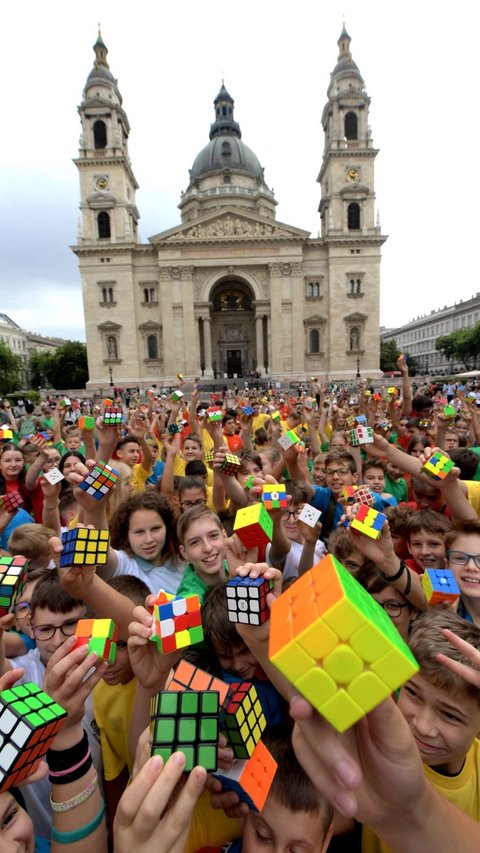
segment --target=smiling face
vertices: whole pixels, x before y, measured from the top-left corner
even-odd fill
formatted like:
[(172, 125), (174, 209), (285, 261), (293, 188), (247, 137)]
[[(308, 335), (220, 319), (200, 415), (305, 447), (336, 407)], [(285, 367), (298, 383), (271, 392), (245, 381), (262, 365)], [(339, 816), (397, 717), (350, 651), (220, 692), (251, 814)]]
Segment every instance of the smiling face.
[(227, 536), (225, 531), (220, 527), (214, 518), (205, 515), (191, 522), (184, 535), (184, 544), (180, 546), (180, 553), (185, 560), (193, 565), (195, 571), (208, 585), (212, 585), (219, 581), (224, 579), (223, 563), (225, 556), (225, 543)]
[(22, 471), (24, 464), (24, 459), (22, 454), (19, 450), (12, 448), (8, 448), (2, 453), (0, 461), (0, 469), (5, 479), (5, 480), (12, 481), (16, 480)]
[(146, 510), (142, 509), (132, 513), (129, 520), (128, 540), (131, 550), (134, 554), (155, 565), (161, 565), (162, 561), (162, 551), (165, 544), (167, 531), (162, 518), (159, 513), (153, 510)]
[(140, 445), (135, 441), (129, 441), (116, 450), (116, 454), (118, 458), (121, 461), (132, 467), (139, 462), (140, 454)]
[(203, 450), (200, 444), (193, 440), (186, 438), (183, 444), (182, 453), (184, 459), (187, 462), (194, 460), (203, 458)]
[[(447, 568), (451, 569), (454, 574), (462, 596), (473, 599), (480, 600), (480, 569), (475, 565), (474, 560), (470, 558), (466, 565), (459, 565), (455, 558), (455, 552), (477, 556), (480, 563), (480, 534), (460, 534), (450, 545), (446, 561)], [(464, 563), (466, 559), (460, 559)]]
[(331, 460), (326, 463), (326, 484), (331, 490), (333, 494), (337, 499), (341, 496), (343, 487), (354, 485), (357, 481), (358, 477), (357, 473), (353, 474), (348, 464), (345, 460)]
[(463, 766), (465, 757), (480, 729), (480, 707), (476, 699), (465, 691), (454, 693), (438, 687), (419, 673), (401, 689), (398, 705), (409, 725), (424, 763), (452, 775), (458, 774)]
[(411, 533), (408, 542), (408, 549), (410, 554), (420, 568), (424, 571), (432, 568), (437, 569), (444, 568), (445, 564), (445, 555), (444, 538), (442, 534), (438, 533), (431, 533), (425, 530)]
[(366, 470), (363, 479), (365, 484), (374, 492), (381, 494), (385, 489), (385, 477), (383, 469), (379, 467), (377, 468), (373, 467)]
[(0, 850), (3, 853), (34, 853), (35, 846), (34, 831), (32, 822), (25, 810), (21, 808), (11, 793), (7, 792), (0, 795)]
[(307, 812), (294, 812), (270, 794), (267, 799), (261, 813), (250, 811), (244, 820), (242, 849), (243, 853), (264, 853), (269, 850), (275, 853), (324, 853), (328, 846), (332, 832), (332, 827), (325, 833), (323, 815)]
[(257, 661), (245, 644), (239, 640), (239, 643), (234, 645), (226, 645), (212, 638), (211, 640), (220, 665), (223, 669), (236, 676), (241, 682), (252, 681), (255, 675), (258, 665)]

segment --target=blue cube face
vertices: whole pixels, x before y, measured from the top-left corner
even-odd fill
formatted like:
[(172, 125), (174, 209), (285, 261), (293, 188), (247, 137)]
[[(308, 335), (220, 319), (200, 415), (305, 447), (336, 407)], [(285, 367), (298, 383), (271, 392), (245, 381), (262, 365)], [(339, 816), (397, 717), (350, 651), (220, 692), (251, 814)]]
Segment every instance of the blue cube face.
[(454, 574), (451, 570), (445, 569), (436, 569), (432, 570), (427, 570), (434, 591), (460, 595), (460, 591)]

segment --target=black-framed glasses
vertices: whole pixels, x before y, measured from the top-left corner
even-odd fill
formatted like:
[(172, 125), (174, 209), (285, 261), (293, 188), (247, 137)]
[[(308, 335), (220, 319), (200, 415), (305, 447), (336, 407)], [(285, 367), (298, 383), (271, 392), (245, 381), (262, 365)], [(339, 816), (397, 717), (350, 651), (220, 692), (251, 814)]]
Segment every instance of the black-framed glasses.
[(281, 519), (288, 523), (292, 517), (296, 521), (298, 520), (300, 515), (302, 511), (302, 508), (298, 508), (293, 510), (284, 509), (281, 514)]
[(340, 476), (342, 476), (346, 475), (350, 473), (350, 469), (348, 468), (338, 468), (334, 469), (328, 468), (325, 471), (326, 475), (333, 476), (336, 474)]
[(477, 569), (480, 569), (480, 555), (474, 555), (459, 551), (451, 550), (447, 551), (447, 555), (448, 559), (451, 564), (466, 567), (471, 560), (473, 561)]
[(69, 620), (63, 623), (59, 626), (48, 625), (32, 626), (32, 631), (35, 639), (40, 640), (48, 640), (52, 638), (58, 630), (66, 637), (72, 636), (75, 632), (77, 624), (79, 620), (75, 619), (76, 620)]
[(395, 600), (388, 600), (384, 602), (378, 602), (388, 615), (393, 619), (399, 618), (401, 615), (404, 608), (409, 606), (408, 602), (404, 603), (399, 602)]
[(188, 501), (188, 500), (180, 502), (180, 506), (185, 509), (194, 508), (194, 507), (206, 505), (207, 502), (206, 499), (197, 499), (199, 500), (192, 501)]

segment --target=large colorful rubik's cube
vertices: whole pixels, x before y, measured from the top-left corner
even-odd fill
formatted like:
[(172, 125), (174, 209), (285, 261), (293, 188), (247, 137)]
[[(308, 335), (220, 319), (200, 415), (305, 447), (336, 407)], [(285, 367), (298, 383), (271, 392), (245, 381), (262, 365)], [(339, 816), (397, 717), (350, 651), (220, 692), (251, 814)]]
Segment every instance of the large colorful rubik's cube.
[(349, 431), (349, 442), (350, 446), (357, 446), (369, 443), (373, 443), (373, 428), (366, 426), (361, 426)]
[(81, 489), (97, 500), (100, 500), (107, 495), (116, 483), (118, 476), (118, 472), (107, 464), (100, 461), (98, 461), (80, 485)]
[(300, 439), (294, 430), (288, 430), (279, 437), (278, 442), (284, 451), (287, 451), (291, 447), (299, 443)]
[(443, 480), (449, 472), (453, 469), (454, 465), (453, 461), (439, 451), (435, 451), (430, 457), (422, 466), (421, 471), (435, 480)]
[(219, 704), (221, 708), (230, 692), (230, 685), (220, 679), (213, 676), (185, 660), (181, 660), (177, 666), (169, 683), (166, 689), (170, 691), (194, 690), (199, 692), (206, 691), (216, 691), (219, 695)]
[(253, 416), (254, 412), (254, 408), (251, 406), (246, 405), (248, 406), (241, 406), (243, 414), (247, 417), (249, 417)]
[(36, 685), (32, 683), (16, 685), (0, 692), (0, 793), (20, 783), (37, 769), (42, 759), (51, 745), (67, 716), (66, 711)]
[(240, 466), (240, 461), (239, 457), (234, 454), (227, 452), (223, 459), (219, 470), (222, 473), (229, 476), (234, 476), (238, 473)]
[(286, 486), (283, 484), (277, 483), (275, 484), (264, 484), (262, 490), (262, 500), (265, 507), (268, 510), (287, 507), (288, 501), (287, 502)]
[(82, 431), (87, 431), (95, 429), (95, 418), (91, 416), (81, 416), (78, 421), (78, 428)]
[(454, 574), (451, 570), (445, 569), (427, 569), (422, 576), (421, 582), (427, 603), (434, 605), (439, 603), (455, 601), (460, 596), (460, 591)]
[(199, 765), (210, 771), (217, 769), (217, 754), (219, 730), (219, 694), (215, 691), (195, 691), (187, 690), (182, 692), (170, 691), (162, 691), (151, 700), (151, 755), (160, 755), (166, 762), (174, 751), (182, 751), (186, 758), (185, 771), (191, 771), (195, 765)]
[(60, 556), (60, 567), (69, 567), (85, 565), (105, 565), (107, 561), (109, 542), (109, 534), (108, 530), (95, 530), (87, 528), (76, 528), (62, 533), (62, 538), (63, 550)]
[(254, 578), (237, 576), (227, 583), (226, 589), (228, 616), (230, 622), (257, 625), (263, 624), (269, 618), (270, 612), (266, 600), (268, 593), (273, 589), (273, 582), (262, 577)]
[(256, 503), (238, 510), (236, 514), (233, 530), (247, 549), (255, 547), (259, 548), (259, 560), (263, 559), (267, 544), (271, 542), (273, 531), (273, 521), (262, 503)]
[(88, 644), (89, 653), (95, 653), (99, 659), (111, 663), (115, 661), (116, 655), (118, 630), (112, 619), (83, 619), (78, 621), (75, 633), (77, 640), (75, 648)]
[(103, 413), (103, 421), (106, 426), (119, 425), (122, 423), (123, 415), (122, 408), (115, 406), (106, 406)]
[(217, 422), (222, 421), (224, 414), (223, 410), (217, 406), (207, 408), (207, 415), (209, 422)]
[(419, 670), (418, 664), (390, 618), (374, 599), (332, 555), (328, 555), (300, 578), (273, 603), (271, 610), (269, 650), (270, 660), (297, 689), (339, 732), (343, 732), (390, 695)]
[(198, 595), (192, 595), (185, 597), (176, 597), (161, 590), (153, 607), (153, 622), (150, 640), (156, 642), (160, 652), (164, 654), (195, 644), (203, 640), (204, 634), (201, 620), (200, 601)]
[(278, 765), (263, 742), (260, 739), (249, 759), (234, 759), (229, 770), (220, 770), (213, 774), (222, 784), (223, 789), (235, 791), (238, 795), (241, 801), (246, 802), (249, 808), (254, 811), (262, 811), (277, 769)]
[(5, 616), (14, 605), (21, 593), (27, 577), (28, 566), (27, 559), (23, 556), (18, 555), (16, 556), (4, 556), (0, 557), (0, 616)]
[(355, 421), (356, 419), (356, 423), (360, 426), (363, 426), (367, 424), (367, 419), (366, 415), (362, 414), (357, 416), (356, 415)]
[(14, 512), (18, 509), (23, 505), (23, 499), (19, 492), (11, 492), (0, 496), (0, 508), (10, 513)]
[(231, 693), (224, 707), (222, 723), (222, 728), (227, 740), (227, 746), (233, 750), (235, 757), (245, 759), (251, 756), (266, 726), (266, 721), (255, 686), (249, 682), (231, 683)]
[(385, 515), (372, 508), (365, 504), (361, 504), (355, 516), (352, 520), (350, 526), (354, 531), (359, 532), (375, 540), (379, 538), (384, 524), (387, 519)]

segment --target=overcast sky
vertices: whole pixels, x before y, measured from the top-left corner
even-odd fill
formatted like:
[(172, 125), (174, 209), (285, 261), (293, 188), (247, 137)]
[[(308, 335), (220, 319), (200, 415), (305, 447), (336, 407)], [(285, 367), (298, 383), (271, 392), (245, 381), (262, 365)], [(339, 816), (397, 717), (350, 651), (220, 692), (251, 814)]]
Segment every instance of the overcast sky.
[(319, 172), (323, 147), (321, 116), (331, 72), (335, 66), (343, 17), (352, 40), (351, 49), (371, 98), (370, 123), (375, 146), (381, 149), (376, 161), (376, 194), (383, 232), (390, 236), (383, 249), (381, 323), (393, 327), (440, 306), (470, 297), (480, 290), (475, 246), (478, 235), (473, 214), (478, 208), (478, 111), (472, 86), (478, 78), (477, 37), (480, 20), (480, 3), (400, 2), (300, 0), (288, 5), (272, 0), (158, 2), (115, 0), (83, 0), (82, 5), (53, 0), (2, 5), (0, 172), (0, 308), (27, 330), (84, 340), (81, 290), (76, 258), (68, 248), (76, 241), (79, 196), (78, 173), (71, 159), (77, 155), (80, 124), (76, 108), (93, 61), (98, 18), (131, 125), (130, 156), (140, 188), (137, 194), (142, 241), (180, 222), (177, 206), (195, 156), (207, 142), (214, 101), (224, 75), (245, 143), (257, 153), (278, 202), (276, 219), (318, 234)]

